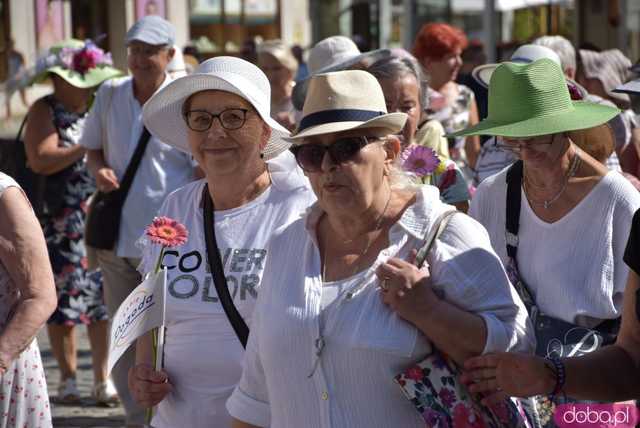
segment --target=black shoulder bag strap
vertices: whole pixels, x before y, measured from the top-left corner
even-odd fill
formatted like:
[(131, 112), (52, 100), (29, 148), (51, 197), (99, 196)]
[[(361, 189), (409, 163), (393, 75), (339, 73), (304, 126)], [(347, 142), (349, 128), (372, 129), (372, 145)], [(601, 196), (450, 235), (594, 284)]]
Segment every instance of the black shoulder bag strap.
[[(523, 164), (521, 159), (512, 165), (507, 172), (506, 180), (507, 184), (506, 209), (506, 248), (508, 254), (517, 270), (517, 249), (519, 242), (518, 236), (521, 201), (521, 189), (523, 174)], [(614, 334), (613, 341), (620, 325), (621, 317), (613, 319), (609, 319), (602, 322), (594, 328), (601, 333), (610, 333)], [(528, 302), (535, 303), (531, 293), (522, 279), (519, 284), (522, 288), (518, 288), (517, 284), (513, 284), (529, 310)], [(610, 339), (606, 344), (612, 343)]]
[[(507, 186), (506, 199), (506, 228), (505, 233), (507, 254), (511, 260), (512, 266), (517, 273), (518, 279), (520, 277), (517, 260), (517, 252), (519, 241), (518, 237), (521, 202), (521, 189), (523, 173), (523, 162), (518, 160), (508, 169), (506, 177)], [(531, 293), (522, 279), (512, 284), (523, 301), (527, 310), (531, 314), (531, 308), (536, 305)]]
[(249, 328), (235, 306), (230, 295), (215, 235), (214, 220), (214, 205), (208, 190), (208, 185), (205, 184), (202, 195), (203, 205), (203, 216), (205, 237), (207, 254), (207, 258), (211, 271), (218, 296), (226, 315), (243, 347), (246, 348), (249, 332)]
[(523, 172), (523, 164), (521, 159), (508, 168), (506, 178), (507, 185), (506, 202), (506, 247), (508, 256), (512, 259), (514, 263), (517, 263), (517, 254), (518, 240), (519, 222), (521, 202), (521, 188)]
[(143, 156), (151, 135), (150, 134), (146, 127), (144, 127), (132, 158), (127, 167), (120, 183), (119, 192), (123, 201), (125, 200)]
[(22, 121), (15, 139), (15, 142), (20, 142), (21, 140), (22, 135), (23, 131), (28, 119), (28, 115), (25, 115), (24, 119)]

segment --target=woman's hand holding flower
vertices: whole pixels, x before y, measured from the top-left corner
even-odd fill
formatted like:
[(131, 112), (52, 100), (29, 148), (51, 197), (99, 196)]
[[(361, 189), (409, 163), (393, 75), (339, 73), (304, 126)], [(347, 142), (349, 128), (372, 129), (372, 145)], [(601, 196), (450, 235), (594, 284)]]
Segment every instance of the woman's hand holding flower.
[(429, 283), (429, 271), (425, 268), (419, 269), (412, 263), (416, 255), (415, 249), (410, 256), (410, 260), (406, 261), (398, 258), (391, 258), (386, 262), (379, 266), (376, 272), (380, 282), (382, 301), (406, 320), (415, 324), (439, 301)]

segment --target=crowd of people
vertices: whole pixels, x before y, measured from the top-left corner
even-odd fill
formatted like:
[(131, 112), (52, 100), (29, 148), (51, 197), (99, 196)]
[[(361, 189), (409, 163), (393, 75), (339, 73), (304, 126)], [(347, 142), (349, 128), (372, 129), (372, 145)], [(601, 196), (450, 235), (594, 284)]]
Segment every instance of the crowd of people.
[[(618, 50), (577, 50), (562, 36), (545, 36), (517, 48), (507, 61), (470, 67), (459, 80), (464, 58), (479, 58), (482, 49), (459, 29), (444, 23), (425, 24), (416, 36), (413, 50), (383, 49), (363, 52), (346, 36), (330, 36), (310, 48), (306, 62), (302, 52), (277, 39), (258, 44), (255, 58), (213, 57), (190, 69), (181, 62), (171, 23), (152, 15), (137, 21), (126, 34), (128, 76), (113, 67), (110, 56), (90, 41), (69, 40), (54, 46), (29, 74), (28, 84), (50, 79), (54, 92), (32, 103), (23, 137), (29, 168), (47, 178), (37, 216), (16, 180), (0, 171), (0, 426), (49, 427), (52, 415), (36, 335), (45, 322), (61, 377), (57, 400), (68, 403), (78, 402), (75, 326), (87, 324), (92, 351), (95, 400), (101, 404), (123, 403), (127, 427), (303, 427), (476, 426), (477, 418), (492, 415), (495, 427), (554, 427), (553, 410), (560, 404), (587, 400), (616, 401), (640, 399), (640, 162), (636, 102), (640, 89), (632, 63)], [(165, 341), (162, 367), (155, 367), (153, 334), (142, 335), (106, 376), (109, 319), (144, 276), (155, 271), (159, 255), (167, 273)], [(144, 229), (157, 215), (176, 219), (190, 232), (187, 243), (166, 253), (144, 238)], [(96, 231), (91, 220), (100, 210), (98, 200), (112, 206), (114, 215)], [(428, 360), (451, 376), (431, 380)], [(509, 423), (497, 416), (498, 404), (509, 410)]]

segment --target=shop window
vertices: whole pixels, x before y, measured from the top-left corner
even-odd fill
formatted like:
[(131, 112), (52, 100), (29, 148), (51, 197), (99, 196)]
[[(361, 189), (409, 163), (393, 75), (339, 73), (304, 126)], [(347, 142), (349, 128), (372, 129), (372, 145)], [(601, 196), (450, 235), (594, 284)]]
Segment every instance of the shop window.
[(280, 37), (280, 0), (191, 0), (190, 8), (191, 44), (197, 48), (204, 58), (217, 55), (240, 55), (244, 47), (249, 42), (259, 38), (266, 40)]
[(90, 39), (96, 41), (99, 46), (106, 51), (110, 51), (108, 24), (108, 15), (107, 2), (98, 2), (91, 0), (71, 0), (72, 30), (72, 37), (81, 40)]
[(0, 81), (5, 81), (8, 77), (9, 46), (10, 42), (9, 19), (9, 0), (0, 0)]

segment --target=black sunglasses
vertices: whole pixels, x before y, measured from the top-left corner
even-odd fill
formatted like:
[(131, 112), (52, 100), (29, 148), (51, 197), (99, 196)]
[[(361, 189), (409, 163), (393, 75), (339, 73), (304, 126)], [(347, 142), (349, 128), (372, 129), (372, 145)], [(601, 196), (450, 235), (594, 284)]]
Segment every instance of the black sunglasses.
[(299, 166), (306, 172), (320, 172), (322, 169), (322, 164), (325, 154), (328, 153), (331, 160), (334, 164), (340, 164), (351, 160), (363, 147), (380, 138), (360, 136), (340, 138), (331, 143), (326, 145), (318, 143), (304, 144), (291, 147), (290, 150), (294, 155)]

